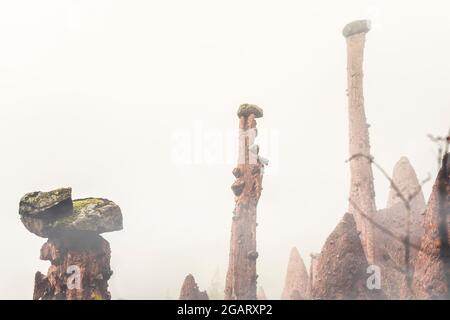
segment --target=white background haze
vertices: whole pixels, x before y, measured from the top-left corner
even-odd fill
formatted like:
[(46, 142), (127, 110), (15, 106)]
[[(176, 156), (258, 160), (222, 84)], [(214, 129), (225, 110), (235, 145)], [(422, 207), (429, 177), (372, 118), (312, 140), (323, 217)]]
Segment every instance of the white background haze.
[[(436, 147), (425, 137), (428, 133), (445, 135), (450, 124), (450, 3), (446, 1), (263, 1), (259, 0), (123, 1), (102, 0), (4, 1), (0, 3), (0, 299), (31, 299), (35, 271), (46, 272), (49, 262), (39, 261), (39, 250), (45, 240), (28, 232), (19, 220), (18, 201), (27, 192), (72, 186), (74, 198), (106, 197), (120, 205), (124, 216), (124, 230), (103, 235), (111, 243), (113, 278), (109, 281), (113, 299), (150, 299), (177, 298), (184, 276), (193, 272), (201, 289), (207, 289), (218, 267), (224, 279), (227, 267), (231, 220), (234, 201), (231, 190), (233, 162), (224, 155), (230, 148), (220, 144), (220, 136), (238, 129), (236, 110), (241, 103), (254, 103), (264, 108), (265, 117), (257, 122), (260, 129), (271, 133), (272, 141), (260, 151), (272, 161), (263, 182), (264, 188), (258, 209), (258, 263), (259, 285), (263, 286), (268, 297), (277, 299), (281, 296), (290, 248), (296, 245), (308, 266), (310, 252), (319, 252), (326, 238), (346, 211), (349, 186), (346, 79), (346, 46), (341, 31), (345, 24), (356, 19), (372, 18), (374, 26), (367, 36), (365, 63), (365, 98), (373, 155), (389, 172), (401, 156), (408, 156), (420, 179), (436, 172)], [(193, 163), (174, 162), (174, 135), (184, 131), (192, 139)], [(377, 203), (380, 209), (385, 205), (389, 183), (375, 170)], [(433, 182), (424, 187), (427, 200)]]

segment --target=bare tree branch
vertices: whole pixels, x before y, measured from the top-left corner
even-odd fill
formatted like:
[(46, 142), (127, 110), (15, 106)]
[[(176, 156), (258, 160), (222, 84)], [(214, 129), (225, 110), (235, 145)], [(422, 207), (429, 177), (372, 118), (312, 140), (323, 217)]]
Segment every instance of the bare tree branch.
[(411, 202), (421, 191), (424, 184), (431, 179), (430, 175), (424, 180), (422, 182), (417, 190), (411, 194), (407, 196), (404, 195), (391, 177), (382, 166), (375, 161), (373, 156), (359, 153), (351, 156), (347, 161), (347, 162), (359, 157), (365, 158), (378, 169), (389, 182), (392, 188), (403, 203), (406, 209), (406, 235), (404, 239), (400, 239), (387, 229), (378, 224), (359, 209), (356, 203), (350, 199), (349, 200), (358, 212), (364, 217), (369, 220), (371, 224), (398, 240), (404, 244), (405, 252), (404, 262), (405, 266), (405, 272), (408, 286), (411, 290), (412, 282), (412, 274), (410, 270), (410, 248), (413, 247), (420, 250), (420, 246), (418, 245), (411, 244), (410, 238), (411, 220)]
[[(360, 213), (362, 217), (369, 221), (372, 225), (384, 232), (385, 234), (398, 241), (404, 243), (404, 239), (398, 236), (392, 232), (392, 231), (378, 223), (373, 219), (363, 212), (359, 207), (351, 198), (348, 199), (352, 206)], [(421, 249), (420, 245), (412, 243), (410, 243), (410, 246), (418, 250), (422, 250)]]
[(438, 149), (437, 160), (438, 171), (440, 170), (444, 155), (448, 154), (450, 142), (450, 128), (446, 137), (438, 136), (434, 136), (430, 134), (427, 135), (428, 138), (437, 145)]

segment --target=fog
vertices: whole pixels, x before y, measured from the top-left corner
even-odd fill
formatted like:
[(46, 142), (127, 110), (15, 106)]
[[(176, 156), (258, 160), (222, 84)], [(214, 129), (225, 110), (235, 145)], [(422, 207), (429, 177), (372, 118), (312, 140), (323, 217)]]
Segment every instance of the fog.
[[(258, 207), (258, 282), (269, 298), (280, 299), (290, 248), (296, 245), (308, 266), (310, 252), (319, 252), (326, 238), (346, 211), (349, 183), (348, 155), (345, 39), (340, 32), (346, 23), (356, 19), (369, 18), (374, 26), (367, 36), (365, 56), (365, 103), (370, 127), (372, 154), (389, 173), (400, 156), (408, 156), (420, 180), (436, 172), (436, 146), (427, 138), (427, 134), (444, 135), (448, 131), (450, 115), (450, 24), (448, 20), (450, 5), (447, 1), (236, 1), (193, 0), (189, 1), (136, 1), (86, 0), (22, 1), (0, 1), (0, 227), (0, 299), (32, 299), (35, 271), (45, 272), (50, 263), (39, 260), (39, 250), (45, 240), (29, 233), (19, 221), (18, 202), (26, 192), (72, 186), (74, 198), (105, 197), (120, 205), (124, 218), (124, 230), (103, 235), (111, 243), (113, 276), (109, 282), (113, 299), (152, 299), (177, 298), (184, 277), (191, 272), (202, 289), (207, 289), (218, 268), (224, 281), (227, 268), (231, 221), (234, 199), (231, 189), (238, 124), (236, 110), (242, 102), (255, 103), (264, 109), (264, 117), (259, 120), (261, 154), (270, 160), (263, 183), (264, 188)], [(390, 183), (375, 169), (375, 182), (378, 207), (384, 208)], [(423, 187), (427, 200), (433, 181)]]

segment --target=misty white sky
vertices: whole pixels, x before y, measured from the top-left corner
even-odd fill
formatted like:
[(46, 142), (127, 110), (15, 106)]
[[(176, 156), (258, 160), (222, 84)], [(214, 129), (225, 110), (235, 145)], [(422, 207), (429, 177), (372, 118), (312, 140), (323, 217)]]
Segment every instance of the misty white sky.
[[(113, 276), (109, 284), (113, 298), (138, 299), (177, 298), (185, 275), (193, 273), (202, 289), (207, 289), (218, 267), (224, 279), (227, 267), (231, 220), (234, 201), (232, 191), (233, 145), (228, 137), (238, 128), (236, 110), (242, 102), (254, 103), (264, 108), (265, 115), (257, 125), (268, 139), (261, 142), (261, 153), (270, 159), (258, 213), (259, 284), (263, 286), (269, 298), (280, 298), (290, 248), (296, 245), (309, 266), (309, 253), (320, 251), (322, 244), (346, 210), (349, 183), (347, 134), (346, 63), (345, 41), (340, 32), (346, 23), (359, 18), (372, 18), (373, 28), (367, 36), (365, 63), (365, 94), (373, 155), (389, 172), (401, 156), (408, 156), (421, 179), (436, 172), (435, 147), (425, 136), (429, 133), (444, 135), (450, 124), (450, 29), (448, 1), (280, 1), (194, 0), (137, 1), (87, 0), (21, 1), (0, 1), (0, 253), (0, 299), (32, 297), (34, 272), (47, 270), (49, 263), (39, 260), (39, 250), (45, 240), (27, 232), (18, 218), (18, 201), (26, 192), (72, 186), (74, 198), (94, 196), (109, 198), (121, 206), (124, 217), (124, 231), (103, 235), (111, 243)], [(376, 172), (376, 190), (379, 209), (385, 205), (389, 184)], [(430, 182), (424, 190), (428, 199)]]

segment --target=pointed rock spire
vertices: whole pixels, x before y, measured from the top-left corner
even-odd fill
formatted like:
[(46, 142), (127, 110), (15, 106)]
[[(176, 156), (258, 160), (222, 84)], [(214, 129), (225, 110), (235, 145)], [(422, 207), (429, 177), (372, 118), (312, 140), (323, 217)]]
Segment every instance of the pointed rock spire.
[[(392, 177), (394, 183), (398, 188), (404, 197), (408, 199), (411, 197), (411, 207), (423, 210), (425, 207), (425, 199), (419, 182), (417, 178), (416, 172), (410, 163), (407, 157), (403, 157), (395, 164)], [(391, 186), (390, 192), (388, 198), (387, 207), (391, 207), (399, 203), (403, 203), (396, 190)]]
[(425, 230), (421, 245), (421, 249), (417, 256), (415, 263), (415, 271), (413, 285), (414, 297), (421, 299), (450, 299), (450, 252), (449, 245), (450, 239), (449, 235), (450, 231), (450, 166), (449, 153), (444, 158), (442, 167), (435, 182), (428, 204), (425, 214)]
[(257, 295), (257, 300), (267, 300), (267, 299), (264, 289), (261, 287), (259, 287)]
[[(418, 180), (415, 171), (406, 157), (402, 157), (395, 166), (392, 175), (395, 188), (392, 186), (389, 194), (389, 198), (386, 209), (379, 210), (375, 216), (375, 221), (379, 227), (374, 229), (374, 237), (377, 248), (377, 263), (380, 267), (382, 276), (381, 281), (383, 291), (389, 299), (406, 299), (411, 297), (410, 286), (414, 261), (417, 255), (423, 233), (423, 216), (422, 214), (425, 210), (425, 200)], [(407, 258), (404, 238), (406, 240), (408, 215), (410, 220), (409, 231), (409, 251)], [(409, 199), (410, 213), (397, 192), (396, 187), (404, 198)]]
[(282, 295), (283, 300), (299, 300), (307, 299), (308, 295), (309, 279), (307, 270), (303, 260), (298, 251), (294, 246), (291, 251), (285, 280), (285, 284), (284, 289)]
[(314, 299), (370, 299), (377, 298), (376, 290), (369, 290), (366, 285), (367, 279), (370, 275), (366, 273), (369, 265), (365, 256), (352, 213), (346, 213), (341, 221), (328, 238), (323, 246), (322, 251), (317, 263), (317, 275), (316, 282), (312, 289), (312, 295)]
[(206, 291), (200, 291), (195, 279), (192, 274), (189, 274), (185, 279), (181, 289), (179, 300), (209, 300), (209, 298)]

